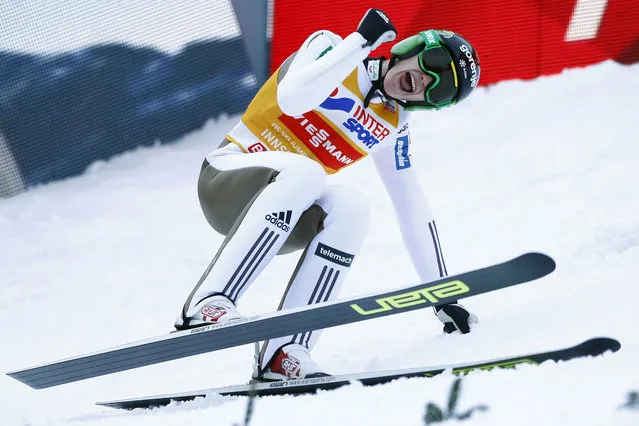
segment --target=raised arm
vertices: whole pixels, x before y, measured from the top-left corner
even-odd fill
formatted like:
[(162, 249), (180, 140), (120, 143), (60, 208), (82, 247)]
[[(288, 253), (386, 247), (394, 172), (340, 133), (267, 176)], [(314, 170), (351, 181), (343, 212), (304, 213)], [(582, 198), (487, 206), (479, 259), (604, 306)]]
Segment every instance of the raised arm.
[(322, 103), (339, 84), (368, 56), (371, 51), (384, 42), (393, 40), (396, 34), (393, 26), (385, 15), (375, 9), (369, 9), (360, 23), (356, 32), (351, 34), (344, 39), (329, 31), (325, 30), (318, 31), (309, 36), (297, 52), (290, 57), (282, 64), (278, 78), (277, 100), (280, 107), (285, 114), (293, 116), (312, 110)]

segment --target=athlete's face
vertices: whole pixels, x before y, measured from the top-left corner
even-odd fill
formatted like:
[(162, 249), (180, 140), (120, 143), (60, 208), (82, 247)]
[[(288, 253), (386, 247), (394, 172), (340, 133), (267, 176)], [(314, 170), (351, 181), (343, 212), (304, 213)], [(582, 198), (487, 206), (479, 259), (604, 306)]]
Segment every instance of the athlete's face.
[(387, 94), (394, 98), (406, 101), (422, 101), (425, 99), (424, 94), (426, 88), (434, 78), (421, 70), (418, 61), (418, 55), (402, 60), (398, 60), (395, 64), (386, 74), (384, 78), (384, 89)]

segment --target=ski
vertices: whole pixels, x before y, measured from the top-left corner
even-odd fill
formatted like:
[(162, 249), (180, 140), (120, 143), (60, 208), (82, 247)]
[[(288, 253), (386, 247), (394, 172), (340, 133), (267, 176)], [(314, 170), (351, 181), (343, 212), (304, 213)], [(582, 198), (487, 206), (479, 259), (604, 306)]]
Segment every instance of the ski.
[(164, 335), (43, 365), (7, 373), (12, 377), (35, 389), (45, 388), (186, 357), (274, 338), (347, 324), (428, 307), (504, 288), (538, 279), (552, 272), (555, 268), (555, 262), (549, 256), (539, 253), (527, 253), (508, 261), (423, 284), (346, 299), (340, 299), (285, 311), (281, 311), (249, 317), (231, 323), (210, 325)]
[(148, 408), (165, 406), (173, 402), (184, 402), (211, 395), (234, 396), (248, 396), (295, 395), (315, 393), (319, 390), (332, 390), (349, 384), (355, 381), (359, 382), (365, 386), (383, 384), (399, 378), (430, 377), (440, 374), (447, 370), (451, 370), (455, 374), (460, 375), (465, 374), (473, 370), (490, 370), (494, 368), (514, 368), (518, 365), (525, 364), (536, 365), (546, 361), (564, 361), (580, 357), (600, 355), (607, 351), (615, 352), (620, 349), (620, 344), (617, 340), (610, 338), (593, 338), (573, 347), (547, 352), (484, 361), (471, 364), (449, 365), (365, 373), (351, 374), (277, 382), (250, 384), (201, 390), (197, 391), (102, 402), (96, 402), (97, 405), (120, 409)]

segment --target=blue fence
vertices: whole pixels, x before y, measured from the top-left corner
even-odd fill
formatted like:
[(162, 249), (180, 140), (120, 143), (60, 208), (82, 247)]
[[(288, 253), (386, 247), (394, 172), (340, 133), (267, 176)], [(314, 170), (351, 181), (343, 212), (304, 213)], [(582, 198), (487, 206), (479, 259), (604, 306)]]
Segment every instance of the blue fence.
[[(62, 178), (81, 173), (90, 163), (139, 146), (170, 142), (203, 125), (205, 121), (223, 114), (234, 114), (242, 112), (258, 89), (258, 84), (245, 53), (241, 37), (224, 40), (208, 40), (188, 44), (177, 54), (171, 55), (149, 48), (141, 48), (123, 44), (100, 45), (65, 54), (45, 56), (0, 52), (0, 131), (27, 186)], [(0, 168), (4, 161), (0, 152)]]

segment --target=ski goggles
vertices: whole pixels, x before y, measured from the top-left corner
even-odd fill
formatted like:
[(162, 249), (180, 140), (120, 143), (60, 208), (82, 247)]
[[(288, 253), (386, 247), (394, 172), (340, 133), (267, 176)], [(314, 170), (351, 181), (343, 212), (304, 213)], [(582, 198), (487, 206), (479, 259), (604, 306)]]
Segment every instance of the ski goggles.
[(434, 30), (428, 30), (406, 39), (393, 46), (390, 53), (400, 59), (406, 59), (418, 54), (418, 63), (423, 72), (431, 76), (433, 81), (426, 87), (424, 101), (404, 101), (406, 109), (437, 109), (449, 106), (453, 103), (458, 92), (458, 80), (453, 60), (449, 52), (442, 44), (438, 33)]

